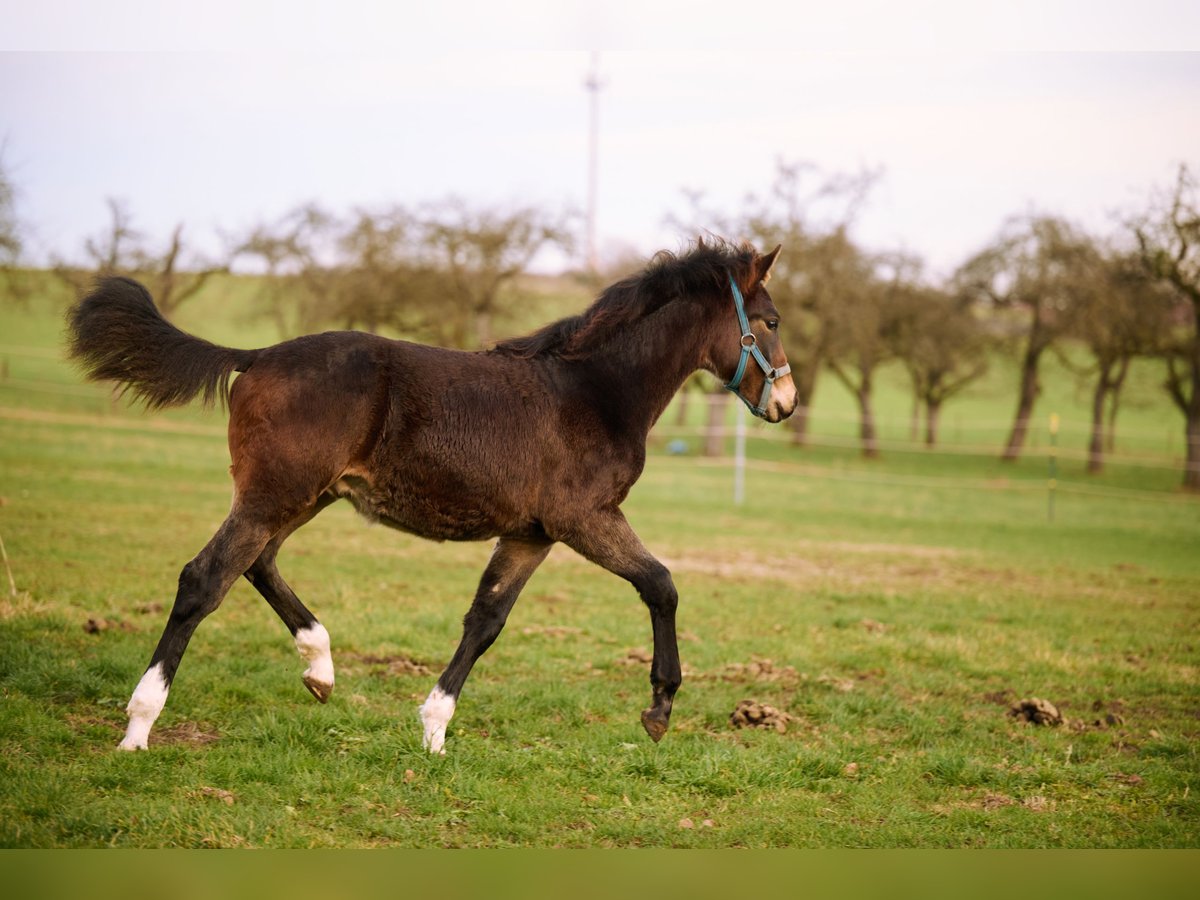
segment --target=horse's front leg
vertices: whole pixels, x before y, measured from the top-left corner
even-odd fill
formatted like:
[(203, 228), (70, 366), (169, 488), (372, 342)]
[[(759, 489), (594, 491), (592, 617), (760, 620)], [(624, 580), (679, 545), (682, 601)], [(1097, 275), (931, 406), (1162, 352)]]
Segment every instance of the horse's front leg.
[(419, 711), (423, 727), (423, 741), (425, 748), (434, 753), (444, 753), (446, 728), (455, 710), (458, 696), (474, 664), (498, 637), (521, 590), (548, 553), (553, 542), (546, 540), (532, 540), (500, 538), (482, 577), (473, 602), (463, 621), (463, 636), (452, 659)]
[(653, 703), (641, 715), (642, 726), (655, 742), (660, 741), (668, 729), (673, 700), (682, 680), (676, 635), (677, 592), (668, 569), (648, 552), (619, 510), (610, 510), (587, 527), (562, 539), (584, 557), (632, 583), (650, 612), (654, 645), (650, 676)]

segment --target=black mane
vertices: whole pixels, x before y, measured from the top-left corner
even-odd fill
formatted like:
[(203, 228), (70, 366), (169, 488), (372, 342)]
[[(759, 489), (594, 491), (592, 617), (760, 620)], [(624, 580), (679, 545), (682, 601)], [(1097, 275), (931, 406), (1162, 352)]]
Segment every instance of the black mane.
[(565, 359), (584, 359), (627, 326), (680, 298), (727, 291), (729, 276), (747, 270), (755, 255), (748, 244), (737, 244), (719, 239), (701, 239), (680, 255), (662, 250), (654, 256), (643, 271), (615, 283), (604, 290), (588, 309), (579, 314), (553, 322), (528, 335), (499, 342), (490, 352), (525, 359), (550, 354)]

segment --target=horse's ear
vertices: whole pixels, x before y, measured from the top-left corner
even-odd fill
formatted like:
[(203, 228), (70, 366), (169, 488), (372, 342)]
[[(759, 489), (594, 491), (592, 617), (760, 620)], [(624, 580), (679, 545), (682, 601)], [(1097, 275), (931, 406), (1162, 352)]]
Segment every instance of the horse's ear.
[(769, 280), (771, 270), (777, 259), (782, 247), (781, 243), (764, 256), (759, 256), (754, 262), (755, 276), (754, 281), (765, 284)]

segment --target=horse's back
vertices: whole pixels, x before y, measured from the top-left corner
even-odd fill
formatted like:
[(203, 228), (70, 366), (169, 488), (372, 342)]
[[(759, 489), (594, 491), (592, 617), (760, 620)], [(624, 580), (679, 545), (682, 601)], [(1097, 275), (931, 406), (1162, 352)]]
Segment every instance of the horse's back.
[(555, 431), (549, 395), (529, 363), (486, 354), (442, 349), (355, 332), (331, 332), (303, 337), (267, 348), (235, 383), (231, 394), (229, 430), (232, 470), (239, 494), (266, 493), (268, 502), (299, 510), (310, 507), (326, 490), (348, 498), (366, 517), (433, 539), (477, 539), (534, 528), (537, 485), (554, 453)]

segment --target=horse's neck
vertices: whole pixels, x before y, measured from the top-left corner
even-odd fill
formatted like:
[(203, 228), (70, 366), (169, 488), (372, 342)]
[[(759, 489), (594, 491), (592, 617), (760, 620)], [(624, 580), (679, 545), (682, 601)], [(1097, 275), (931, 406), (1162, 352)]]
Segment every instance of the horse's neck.
[(614, 379), (611, 389), (622, 397), (622, 404), (628, 415), (630, 427), (648, 432), (688, 377), (701, 366), (703, 343), (709, 327), (703, 316), (699, 316), (694, 306), (678, 303), (662, 310), (660, 314), (639, 323), (614, 345), (613, 355), (606, 361), (607, 376)]

